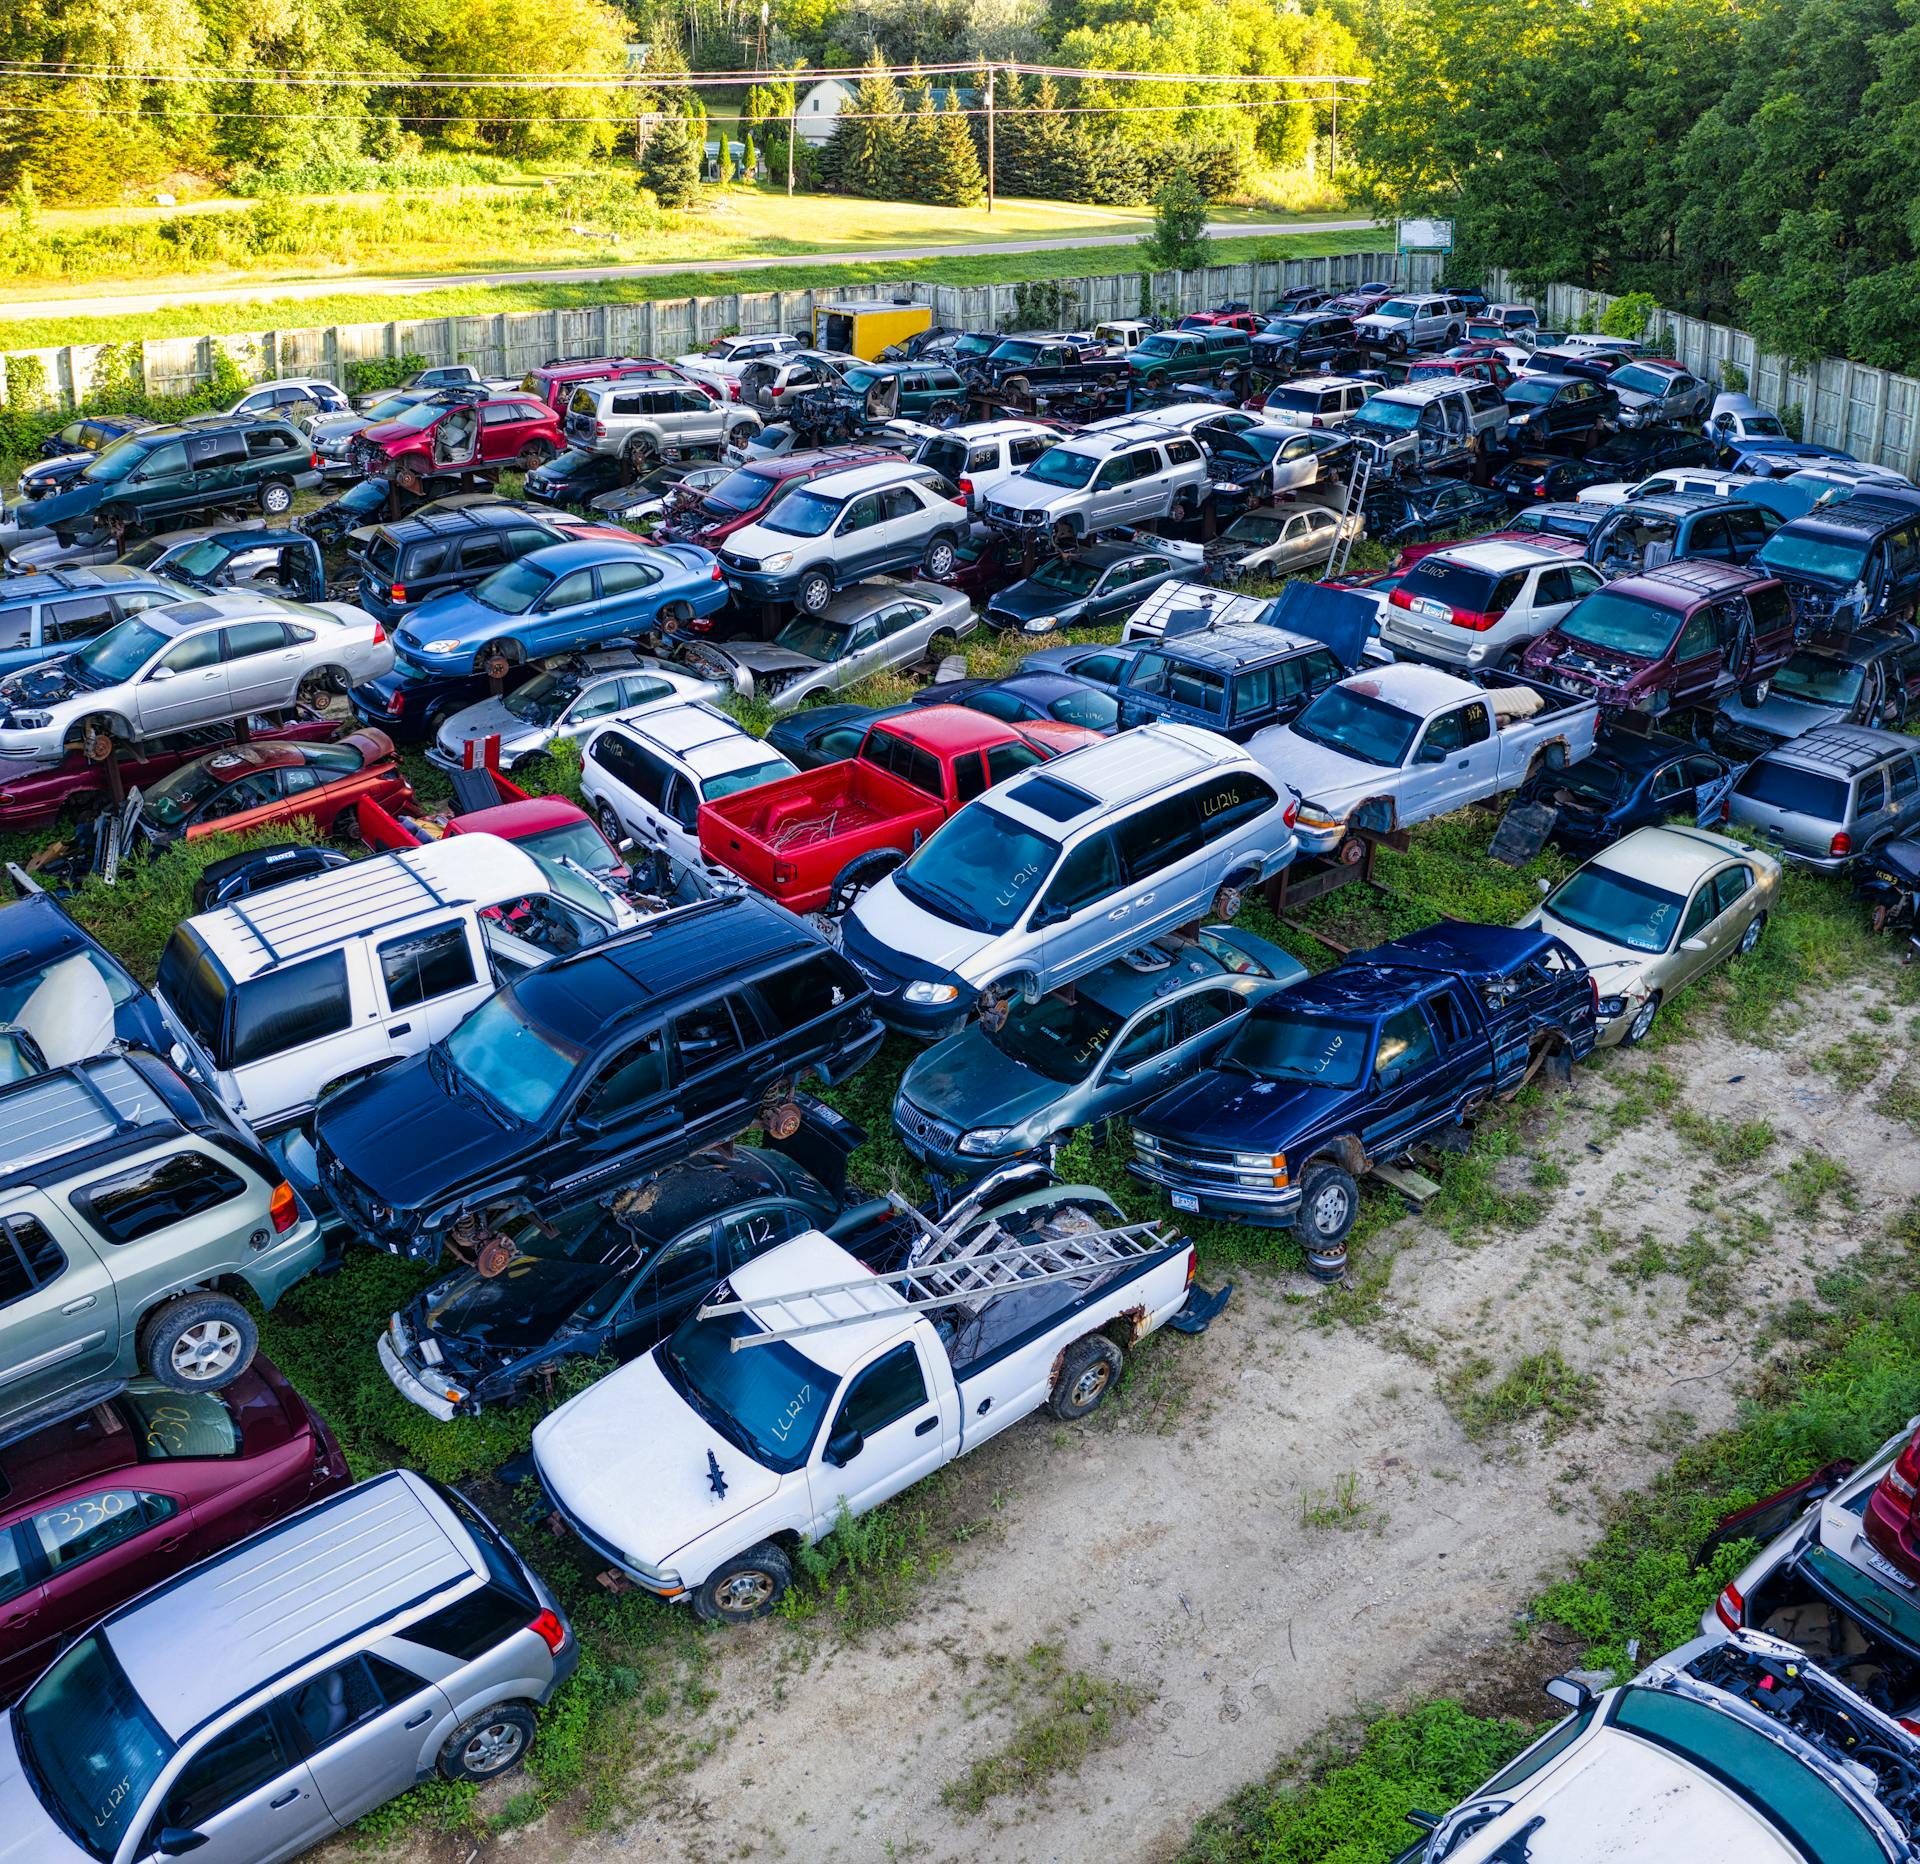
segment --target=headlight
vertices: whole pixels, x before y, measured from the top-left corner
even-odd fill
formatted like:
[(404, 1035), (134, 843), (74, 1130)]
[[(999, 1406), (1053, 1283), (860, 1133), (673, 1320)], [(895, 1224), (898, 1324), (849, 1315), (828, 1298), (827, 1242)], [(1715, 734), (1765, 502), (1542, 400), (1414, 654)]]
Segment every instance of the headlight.
[(1323, 806), (1310, 802), (1303, 802), (1297, 810), (1296, 821), (1304, 826), (1325, 829), (1343, 826), (1344, 818), (1332, 813)]
[(782, 570), (790, 566), (793, 560), (793, 552), (782, 552), (760, 560), (759, 569), (764, 572)]
[(1286, 1162), (1284, 1154), (1235, 1154), (1236, 1167), (1263, 1169), (1284, 1169)]
[(1059, 617), (1051, 614), (1029, 618), (1023, 625), (1023, 631), (1037, 633), (1053, 631), (1059, 624)]
[(35, 731), (47, 729), (52, 725), (51, 715), (43, 711), (12, 712), (5, 728), (24, 731)]
[(419, 651), (432, 654), (451, 654), (460, 651), (462, 644), (458, 639), (448, 638), (425, 642)]
[(997, 1150), (1005, 1144), (1016, 1129), (1009, 1127), (975, 1129), (965, 1134), (959, 1141), (958, 1150), (963, 1153), (974, 1154), (986, 1154)]
[(921, 1005), (934, 1006), (955, 1002), (960, 994), (957, 986), (926, 980), (915, 980), (906, 986), (903, 996), (906, 1001)]
[(1601, 1021), (1611, 1021), (1624, 1014), (1627, 1006), (1627, 999), (1623, 996), (1602, 997), (1597, 1004), (1597, 1015)]

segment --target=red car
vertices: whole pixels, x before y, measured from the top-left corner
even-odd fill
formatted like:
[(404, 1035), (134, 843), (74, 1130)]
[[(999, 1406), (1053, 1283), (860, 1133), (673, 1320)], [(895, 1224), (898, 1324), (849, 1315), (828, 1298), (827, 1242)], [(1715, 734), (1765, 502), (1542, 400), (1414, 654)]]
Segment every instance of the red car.
[(140, 824), (151, 841), (161, 845), (307, 818), (321, 835), (332, 834), (343, 815), (351, 820), (361, 801), (374, 801), (389, 809), (407, 808), (414, 801), (411, 785), (398, 766), (394, 745), (384, 732), (366, 728), (332, 743), (255, 742), (221, 749), (181, 765), (144, 793)]
[(1920, 1581), (1920, 1521), (1915, 1518), (1916, 1487), (1920, 1487), (1920, 1432), (1916, 1434), (1870, 1494), (1865, 1513), (1865, 1537), (1879, 1555), (1914, 1580)]
[(1261, 333), (1266, 327), (1267, 319), (1250, 311), (1202, 312), (1189, 314), (1180, 318), (1178, 329), (1232, 328), (1250, 335)]
[[(73, 751), (52, 767), (30, 771), (0, 783), (0, 832), (51, 824), (68, 806), (100, 806), (108, 796), (106, 765)], [(119, 765), (127, 787), (149, 788), (191, 760), (234, 745), (232, 724), (195, 728), (153, 741), (142, 756), (123, 753)], [(303, 707), (291, 722), (273, 726), (253, 720), (250, 734), (252, 744), (321, 742), (332, 739), (338, 721)]]
[(557, 456), (566, 446), (557, 412), (530, 394), (517, 393), (501, 396), (439, 396), (408, 409), (395, 419), (362, 430), (352, 438), (350, 458), (364, 476), (388, 475), (402, 466), (426, 475), (434, 469), (473, 463), (538, 465)]
[[(692, 510), (662, 527), (661, 535), (672, 541), (714, 549), (729, 535), (758, 521), (773, 503), (797, 485), (826, 473), (896, 459), (898, 453), (872, 445), (801, 450), (744, 466), (703, 493)], [(692, 628), (705, 629), (704, 619), (687, 624)]]
[(1409, 382), (1455, 378), (1481, 380), (1503, 388), (1517, 379), (1514, 370), (1496, 355), (1450, 355), (1441, 357), (1422, 358), (1410, 367), (1407, 378)]
[(0, 1451), (0, 1702), (18, 1697), (68, 1642), (114, 1608), (169, 1576), (352, 1482), (345, 1458), (327, 1428), (265, 1357), (256, 1357), (249, 1370), (219, 1392), (179, 1393), (151, 1381), (134, 1381), (121, 1395)]
[(531, 796), (490, 764), (483, 769), (499, 801), (463, 812), (421, 816), (388, 809), (370, 798), (357, 811), (359, 829), (370, 849), (385, 851), (415, 846), (451, 834), (490, 833), (552, 860), (570, 859), (618, 888), (625, 885), (630, 869), (592, 819), (574, 804), (558, 796)]

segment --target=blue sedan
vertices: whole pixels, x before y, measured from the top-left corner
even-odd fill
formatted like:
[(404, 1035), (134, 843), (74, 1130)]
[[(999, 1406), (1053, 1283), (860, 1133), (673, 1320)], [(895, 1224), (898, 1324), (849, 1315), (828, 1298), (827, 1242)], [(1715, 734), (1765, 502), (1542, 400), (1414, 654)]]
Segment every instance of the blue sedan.
[(496, 659), (510, 665), (597, 645), (716, 612), (729, 598), (714, 555), (692, 545), (616, 544), (591, 540), (558, 544), (529, 553), (471, 589), (431, 599), (412, 613), (392, 637), (400, 670), (412, 674), (461, 674), (486, 670)]

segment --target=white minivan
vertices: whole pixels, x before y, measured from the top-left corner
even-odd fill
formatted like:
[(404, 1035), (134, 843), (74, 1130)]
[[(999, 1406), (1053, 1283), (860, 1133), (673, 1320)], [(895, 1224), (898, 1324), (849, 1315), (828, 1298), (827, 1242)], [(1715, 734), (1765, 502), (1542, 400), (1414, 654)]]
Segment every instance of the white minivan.
[(176, 928), (160, 961), (156, 993), (198, 1052), (192, 1059), (232, 1110), (264, 1136), (305, 1119), (326, 1092), (436, 1042), (499, 987), (536, 966), (642, 923), (642, 913), (577, 866), (548, 859), (491, 834), (464, 834), (352, 863), (187, 919)]

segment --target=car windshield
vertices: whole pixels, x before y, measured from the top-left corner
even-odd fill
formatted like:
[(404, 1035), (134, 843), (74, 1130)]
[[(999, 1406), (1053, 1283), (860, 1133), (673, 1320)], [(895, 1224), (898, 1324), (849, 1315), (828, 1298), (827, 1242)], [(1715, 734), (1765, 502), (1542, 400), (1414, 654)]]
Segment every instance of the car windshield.
[(1284, 521), (1277, 517), (1258, 514), (1246, 514), (1235, 520), (1224, 534), (1229, 541), (1255, 546), (1265, 546), (1278, 541), (1284, 528)]
[(784, 535), (816, 537), (828, 531), (843, 508), (841, 501), (809, 490), (800, 490), (781, 500), (774, 512), (761, 519), (762, 528)]
[(1422, 404), (1394, 400), (1386, 396), (1376, 396), (1368, 401), (1354, 418), (1356, 424), (1389, 431), (1410, 431), (1417, 426), (1422, 410)]
[(112, 1859), (171, 1756), (174, 1747), (133, 1688), (103, 1634), (96, 1632), (76, 1644), (54, 1663), (13, 1713), (21, 1760), (41, 1798), (75, 1843), (100, 1860)]
[(527, 1125), (536, 1123), (550, 1110), (584, 1054), (577, 1046), (531, 1023), (510, 988), (476, 1007), (445, 1039), (444, 1052), (461, 1077), (482, 1097)]
[(1066, 488), (1082, 488), (1090, 481), (1099, 463), (1095, 456), (1075, 452), (1065, 447), (1052, 447), (1025, 469), (1024, 476), (1042, 484)]
[(1070, 558), (1056, 557), (1039, 568), (1030, 580), (1033, 585), (1049, 589), (1085, 594), (1092, 589), (1099, 576), (1099, 566)]
[(1177, 355), (1189, 346), (1180, 342), (1169, 333), (1154, 333), (1144, 338), (1136, 348), (1133, 354), (1144, 357), (1161, 357)]
[(578, 676), (568, 672), (545, 671), (504, 696), (503, 703), (510, 716), (531, 724), (545, 726), (556, 722), (579, 693), (582, 684)]
[(367, 425), (372, 425), (396, 418), (401, 413), (419, 404), (417, 396), (412, 391), (402, 391), (381, 400), (368, 409), (364, 418)]
[(226, 545), (212, 538), (205, 538), (190, 544), (169, 557), (164, 567), (167, 571), (177, 572), (190, 578), (199, 578), (213, 574), (234, 554)]
[(1666, 952), (1686, 907), (1686, 898), (1608, 867), (1590, 866), (1578, 870), (1547, 897), (1542, 911), (1572, 928), (1643, 953)]
[(935, 916), (979, 932), (998, 934), (1014, 927), (1052, 871), (1061, 851), (1057, 844), (980, 803), (954, 814), (896, 873), (896, 885), (907, 898)]
[(81, 470), (79, 477), (91, 484), (115, 483), (123, 479), (142, 462), (153, 448), (153, 443), (134, 437), (124, 437), (107, 446)]
[(853, 630), (850, 625), (822, 618), (797, 615), (786, 623), (774, 637), (773, 645), (824, 664), (838, 660), (848, 652)]
[(764, 1329), (746, 1313), (734, 1313), (702, 1321), (697, 1312), (684, 1320), (658, 1352), (657, 1363), (670, 1385), (703, 1420), (760, 1465), (786, 1475), (804, 1468), (819, 1426), (827, 1413), (839, 1381), (785, 1341), (776, 1340), (737, 1352), (731, 1342), (762, 1334)]
[(700, 786), (703, 801), (711, 801), (796, 773), (795, 767), (783, 757), (774, 756), (750, 765), (703, 779)]
[(449, 411), (448, 407), (432, 400), (411, 404), (392, 417), (392, 424), (411, 430), (421, 430), (431, 426)]
[(1394, 298), (1381, 305), (1376, 315), (1385, 318), (1410, 318), (1418, 313), (1418, 305), (1414, 300)]
[(954, 344), (954, 354), (958, 357), (971, 357), (991, 354), (998, 346), (1000, 340), (989, 333), (968, 333), (961, 336)]
[(1047, 994), (1031, 1004), (1016, 1003), (998, 1030), (980, 1024), (991, 1043), (1002, 1053), (1063, 1085), (1085, 1079), (1097, 1066), (1126, 1019), (1096, 1001), (1083, 988), (1077, 992)]
[[(600, 832), (590, 822), (580, 821), (560, 825), (520, 839), (519, 845), (551, 872), (560, 863), (571, 860), (593, 874), (610, 874), (621, 865), (620, 858)], [(604, 918), (608, 910), (606, 902), (597, 893), (589, 906), (596, 916)], [(578, 882), (562, 868), (570, 887), (577, 888)]]
[(495, 572), (476, 586), (472, 593), (477, 600), (496, 611), (509, 614), (523, 614), (532, 609), (555, 580), (552, 574), (524, 558)]
[(1742, 422), (1745, 434), (1750, 437), (1762, 437), (1787, 438), (1786, 431), (1777, 417), (1769, 415), (1747, 415)]
[(1291, 729), (1311, 742), (1371, 764), (1396, 768), (1402, 763), (1423, 720), (1375, 696), (1363, 685), (1334, 684), (1321, 693), (1294, 721)]
[(177, 828), (221, 787), (212, 769), (217, 757), (194, 760), (179, 767), (143, 791), (142, 814), (164, 829)]
[(1858, 695), (1865, 677), (1865, 669), (1861, 666), (1802, 650), (1794, 654), (1772, 677), (1773, 691), (1788, 697), (1822, 705), (1850, 706)]
[(1246, 1024), (1223, 1053), (1218, 1065), (1232, 1072), (1244, 1072), (1264, 1078), (1286, 1078), (1343, 1090), (1357, 1088), (1364, 1077), (1371, 1030), (1363, 1023), (1301, 1015), (1287, 1008), (1276, 1005), (1255, 1008)]
[(711, 516), (718, 518), (736, 515), (758, 508), (779, 481), (769, 475), (745, 470), (737, 470), (704, 492), (701, 499), (702, 508)]
[(1755, 564), (1779, 574), (1794, 575), (1838, 585), (1850, 585), (1865, 578), (1869, 543), (1850, 543), (1806, 533), (1797, 533), (1789, 526), (1775, 532), (1757, 554)]
[(127, 620), (108, 630), (75, 652), (71, 662), (88, 685), (99, 686), (119, 683), (132, 678), (167, 641), (168, 637), (137, 620)]
[(1647, 660), (1658, 660), (1666, 654), (1684, 618), (1679, 611), (1645, 603), (1602, 589), (1583, 598), (1560, 623), (1559, 632), (1570, 642), (1604, 651), (1624, 653)]
[(1010, 340), (1001, 342), (991, 353), (994, 360), (1030, 364), (1037, 362), (1042, 354), (1039, 346), (1029, 341)]
[(1503, 392), (1504, 398), (1509, 402), (1544, 404), (1552, 402), (1563, 384), (1551, 378), (1532, 376), (1521, 378), (1507, 385)]
[(1674, 378), (1653, 369), (1638, 365), (1628, 365), (1614, 372), (1610, 379), (1614, 387), (1657, 397), (1667, 394), (1673, 384)]

